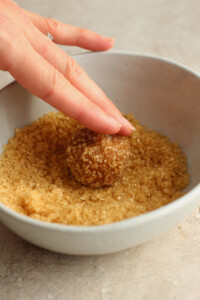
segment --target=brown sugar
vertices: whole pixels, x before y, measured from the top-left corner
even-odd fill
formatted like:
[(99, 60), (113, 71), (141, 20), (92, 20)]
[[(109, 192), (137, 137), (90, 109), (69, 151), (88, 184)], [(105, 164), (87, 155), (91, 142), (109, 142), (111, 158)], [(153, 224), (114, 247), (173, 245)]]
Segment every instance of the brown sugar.
[(4, 147), (4, 151), (0, 157), (0, 201), (15, 211), (43, 221), (75, 225), (94, 225), (114, 222), (139, 215), (160, 207), (175, 200), (182, 195), (182, 191), (187, 185), (189, 180), (186, 158), (177, 144), (171, 142), (166, 137), (139, 124), (133, 115), (126, 115), (127, 119), (133, 124), (136, 130), (129, 138), (131, 154), (122, 176), (111, 186), (95, 188), (82, 185), (74, 179), (66, 163), (66, 150), (72, 133), (82, 127), (77, 122), (59, 113), (49, 113), (24, 128), (16, 130), (15, 134)]
[(96, 133), (86, 128), (82, 128), (75, 131), (72, 135), (69, 141), (67, 149), (67, 162), (70, 169), (73, 175), (77, 181), (87, 186), (100, 187), (112, 185), (122, 174), (127, 165), (131, 152), (129, 139), (126, 137), (114, 135), (104, 135)]

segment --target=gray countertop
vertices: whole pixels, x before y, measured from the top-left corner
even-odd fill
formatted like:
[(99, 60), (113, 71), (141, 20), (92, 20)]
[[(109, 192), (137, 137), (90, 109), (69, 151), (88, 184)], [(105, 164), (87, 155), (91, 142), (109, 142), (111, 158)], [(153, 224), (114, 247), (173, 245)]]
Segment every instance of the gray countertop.
[[(167, 299), (200, 300), (200, 213), (198, 209), (186, 220), (164, 235), (140, 246), (114, 254), (103, 256), (94, 256), (84, 257), (63, 255), (44, 250), (32, 245), (18, 237), (0, 223), (0, 300), (38, 300), (54, 299), (63, 300), (112, 300), (130, 300), (134, 299), (141, 300), (151, 299), (156, 300)], [(120, 0), (116, 1), (112, 0), (59, 0), (55, 1), (51, 0), (18, 0), (17, 3), (27, 9), (45, 16), (56, 18), (64, 22), (91, 29), (106, 36), (110, 36), (116, 39), (114, 50), (126, 50), (163, 56), (176, 60), (200, 72), (200, 1), (196, 0)], [(70, 55), (84, 51), (77, 48), (63, 47)]]

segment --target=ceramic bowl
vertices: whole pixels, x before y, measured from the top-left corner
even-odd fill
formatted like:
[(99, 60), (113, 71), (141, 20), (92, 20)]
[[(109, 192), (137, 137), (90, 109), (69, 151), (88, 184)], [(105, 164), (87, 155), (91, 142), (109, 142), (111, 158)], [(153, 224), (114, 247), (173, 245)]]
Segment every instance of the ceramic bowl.
[[(34, 244), (50, 250), (68, 254), (89, 255), (111, 253), (143, 243), (167, 231), (189, 215), (200, 203), (200, 78), (199, 74), (182, 65), (163, 58), (124, 52), (108, 52), (104, 53), (90, 53), (74, 56), (77, 61), (116, 104), (122, 112), (133, 113), (143, 124), (168, 136), (171, 140), (179, 143), (183, 151), (187, 154), (191, 179), (185, 195), (170, 204), (143, 215), (106, 225), (84, 227), (63, 225), (44, 222), (19, 214), (0, 203), (0, 220), (9, 228), (21, 237)], [(53, 110), (50, 106), (26, 91), (18, 83), (13, 83), (0, 92), (0, 147), (7, 142), (9, 137), (13, 136), (15, 128), (23, 127), (42, 115)]]

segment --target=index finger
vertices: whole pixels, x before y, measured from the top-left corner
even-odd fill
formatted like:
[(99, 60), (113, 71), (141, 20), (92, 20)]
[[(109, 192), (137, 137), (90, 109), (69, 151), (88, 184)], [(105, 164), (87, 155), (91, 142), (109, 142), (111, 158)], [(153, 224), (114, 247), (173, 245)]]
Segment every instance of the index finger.
[(0, 53), (6, 60), (7, 69), (19, 83), (32, 93), (41, 98), (53, 106), (67, 115), (77, 120), (90, 129), (97, 132), (107, 134), (114, 134), (120, 131), (122, 125), (104, 112), (100, 107), (93, 103), (70, 83), (64, 76), (35, 51), (24, 37), (17, 34), (11, 46), (10, 43), (6, 46), (1, 48), (4, 53)]

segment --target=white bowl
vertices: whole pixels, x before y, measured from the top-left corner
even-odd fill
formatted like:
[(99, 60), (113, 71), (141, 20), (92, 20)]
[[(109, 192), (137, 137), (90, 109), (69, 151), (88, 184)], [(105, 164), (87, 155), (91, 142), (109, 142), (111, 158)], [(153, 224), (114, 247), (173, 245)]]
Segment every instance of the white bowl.
[[(11, 210), (0, 202), (0, 220), (13, 231), (23, 238), (41, 247), (63, 253), (87, 255), (92, 254), (102, 254), (119, 251), (142, 243), (166, 231), (185, 218), (195, 209), (200, 202), (200, 77), (197, 73), (179, 64), (166, 59), (155, 57), (123, 52), (109, 52), (107, 53), (90, 53), (74, 56), (78, 63), (83, 66), (91, 77), (96, 81), (123, 112), (132, 113), (144, 124), (149, 127), (165, 134), (172, 140), (178, 142), (188, 157), (191, 180), (185, 195), (177, 200), (161, 208), (137, 217), (106, 225), (84, 227), (63, 225), (43, 222), (28, 217)], [(50, 106), (27, 92), (18, 84), (13, 83), (0, 92), (0, 146), (6, 143), (13, 134), (15, 128), (26, 125), (40, 116), (52, 110)]]

